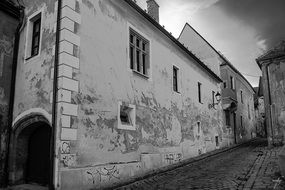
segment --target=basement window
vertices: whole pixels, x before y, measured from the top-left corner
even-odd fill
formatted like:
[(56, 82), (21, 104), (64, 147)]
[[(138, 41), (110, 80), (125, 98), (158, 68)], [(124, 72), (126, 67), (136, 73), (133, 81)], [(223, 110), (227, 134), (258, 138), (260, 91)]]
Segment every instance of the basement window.
[(118, 128), (120, 129), (131, 130), (135, 130), (135, 105), (128, 104), (120, 102), (119, 101), (118, 108)]

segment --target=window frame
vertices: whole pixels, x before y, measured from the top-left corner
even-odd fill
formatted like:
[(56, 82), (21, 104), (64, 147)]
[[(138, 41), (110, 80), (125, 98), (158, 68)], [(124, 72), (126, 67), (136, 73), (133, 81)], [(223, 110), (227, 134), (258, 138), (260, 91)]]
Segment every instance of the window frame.
[[(140, 75), (147, 79), (150, 78), (151, 74), (151, 41), (148, 37), (141, 33), (138, 29), (133, 26), (129, 24), (128, 25), (128, 38), (127, 36), (128, 44), (128, 67), (132, 72)], [(131, 41), (131, 35), (134, 36), (132, 43)], [(139, 46), (137, 46), (137, 39), (139, 39)], [(137, 59), (139, 62), (139, 66), (138, 68)], [(132, 47), (134, 49), (131, 51)], [(139, 51), (139, 54), (136, 53)], [(134, 51), (133, 52), (133, 53), (130, 52)]]
[(223, 84), (223, 88), (226, 89), (227, 87), (227, 81), (224, 81)]
[[(41, 31), (41, 17), (37, 18), (34, 22), (33, 20), (32, 38), (31, 51), (31, 57), (33, 57), (39, 54), (40, 49), (39, 48), (40, 43)], [(39, 28), (38, 31), (39, 29), (38, 33), (36, 30), (36, 26), (34, 25), (39, 24), (38, 28), (39, 27)], [(38, 41), (37, 45), (35, 42), (35, 38), (38, 37)], [(37, 52), (36, 53), (34, 52), (35, 48), (37, 48)]]
[[(172, 77), (173, 75), (172, 80), (172, 87), (174, 88), (172, 88), (174, 92), (180, 93), (179, 90), (180, 89), (179, 84), (179, 76), (180, 74), (179, 69), (178, 67), (173, 65), (172, 70)], [(176, 77), (175, 75), (176, 72)]]
[[(28, 62), (40, 56), (41, 54), (42, 39), (43, 25), (43, 16), (44, 8), (41, 8), (41, 9), (37, 11), (30, 15), (27, 19), (26, 31), (25, 44), (25, 57), (24, 62)], [(33, 55), (32, 54), (32, 46), (33, 42), (34, 22), (38, 21), (39, 19), (40, 21), (40, 25), (39, 32), (38, 37), (39, 35), (38, 50), (37, 54)]]
[(230, 76), (230, 88), (233, 90), (235, 90), (235, 78), (232, 76)]
[(203, 104), (202, 103), (202, 83), (198, 82), (198, 99), (199, 103)]
[(250, 120), (251, 119), (250, 108), (249, 103), (248, 105), (248, 119)]
[[(120, 101), (118, 102), (117, 117), (118, 125), (118, 129), (129, 130), (134, 130), (132, 131), (136, 130), (136, 106), (132, 104), (130, 104), (124, 103)], [(132, 110), (129, 116), (131, 118), (130, 122), (132, 123), (128, 124), (126, 123), (121, 121), (121, 106), (125, 106), (131, 109)]]

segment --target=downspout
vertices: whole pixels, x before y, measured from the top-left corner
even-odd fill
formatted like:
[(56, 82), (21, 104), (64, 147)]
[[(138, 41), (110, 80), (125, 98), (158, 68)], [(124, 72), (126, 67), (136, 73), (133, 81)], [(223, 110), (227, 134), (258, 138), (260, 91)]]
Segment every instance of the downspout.
[(9, 177), (9, 169), (8, 164), (9, 166), (10, 149), (10, 145), (12, 129), (13, 117), (13, 113), (15, 93), (15, 88), (16, 76), (17, 68), (18, 56), (19, 46), (20, 32), (23, 24), (24, 18), (24, 7), (20, 5), (19, 6), (19, 11), (20, 13), (19, 22), (15, 32), (14, 46), (13, 51), (12, 73), (11, 80), (11, 84), (9, 104), (8, 119), (8, 127), (7, 146), (7, 156), (5, 162), (5, 168), (4, 172), (5, 172), (4, 186), (6, 186), (8, 185)]
[(269, 104), (269, 108), (271, 109), (269, 109), (270, 125), (270, 134), (268, 135), (272, 136), (268, 138), (268, 146), (270, 147), (272, 146), (273, 138), (272, 117), (272, 101), (270, 88), (269, 75), (269, 65), (268, 63), (265, 67), (267, 80), (268, 96)]
[(52, 125), (51, 146), (51, 161), (52, 165), (50, 168), (50, 182), (49, 189), (53, 190), (57, 188), (59, 186), (58, 182), (58, 178), (56, 173), (57, 171), (58, 165), (57, 161), (58, 157), (56, 147), (57, 135), (57, 98), (58, 78), (58, 73), (59, 55), (59, 51), (60, 33), (61, 21), (60, 23), (61, 15), (61, 8), (62, 0), (58, 0), (57, 16), (56, 31), (55, 52), (54, 70), (53, 77), (53, 91), (52, 112)]

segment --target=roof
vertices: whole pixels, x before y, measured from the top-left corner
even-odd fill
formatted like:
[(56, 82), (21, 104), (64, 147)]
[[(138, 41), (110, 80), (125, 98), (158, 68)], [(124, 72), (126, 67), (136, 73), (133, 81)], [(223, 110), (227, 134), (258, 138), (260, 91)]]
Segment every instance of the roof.
[(197, 57), (191, 52), (174, 37), (165, 29), (148, 14), (143, 10), (134, 2), (131, 0), (123, 0), (127, 3), (133, 8), (147, 20), (154, 26), (170, 39), (173, 42), (182, 50), (187, 54), (193, 59), (204, 69), (215, 79), (219, 82), (222, 82), (222, 79), (217, 75), (209, 68)]
[(196, 33), (201, 37), (201, 39), (205, 41), (205, 42), (223, 59), (224, 63), (220, 65), (222, 66), (227, 64), (228, 65), (238, 74), (245, 80), (255, 93), (253, 86), (252, 88), (252, 86), (242, 74), (230, 63), (228, 59), (213, 47), (209, 42), (194, 29), (190, 24), (186, 23), (184, 26), (184, 27), (179, 36), (179, 39), (181, 35), (187, 25)]
[(18, 6), (16, 6), (14, 2), (9, 0), (0, 0), (0, 10), (5, 12), (9, 14), (13, 17), (17, 19), (21, 18), (20, 17), (20, 10)]
[(271, 59), (275, 59), (277, 58), (284, 57), (285, 55), (285, 40), (282, 40), (282, 41), (278, 43), (275, 47), (269, 50), (265, 53), (256, 59), (257, 65), (258, 63), (259, 67), (261, 67), (261, 63), (259, 62)]

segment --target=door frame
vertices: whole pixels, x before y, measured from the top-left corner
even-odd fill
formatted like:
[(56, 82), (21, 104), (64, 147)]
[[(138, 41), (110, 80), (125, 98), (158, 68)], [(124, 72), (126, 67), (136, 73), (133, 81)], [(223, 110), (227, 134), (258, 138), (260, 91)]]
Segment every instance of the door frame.
[[(51, 125), (49, 121), (43, 115), (37, 114), (33, 114), (25, 117), (17, 121), (14, 125), (12, 129), (12, 131), (10, 135), (9, 154), (9, 185), (13, 185), (22, 184), (26, 182), (26, 176), (27, 174), (25, 173), (27, 165), (27, 160), (24, 155), (23, 163), (19, 164), (19, 159), (17, 159), (17, 155), (19, 152), (17, 149), (17, 145), (20, 140), (20, 135), (24, 135), (21, 133), (24, 132), (28, 130), (34, 130), (31, 128), (38, 128), (34, 125), (39, 124), (44, 124), (50, 127), (51, 127)], [(52, 170), (53, 168), (53, 162), (51, 154), (51, 148), (48, 151), (50, 151), (50, 166)], [(50, 185), (52, 183), (49, 178), (48, 180), (48, 184), (46, 185)], [(52, 141), (52, 139), (50, 135), (51, 140), (50, 141), (50, 147), (51, 147)], [(27, 151), (29, 150), (23, 150), (24, 153), (28, 154)], [(26, 143), (29, 138), (28, 136), (25, 140)], [(19, 175), (19, 170), (22, 170)]]

